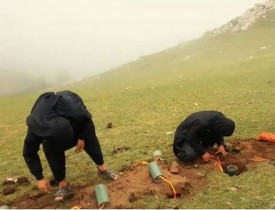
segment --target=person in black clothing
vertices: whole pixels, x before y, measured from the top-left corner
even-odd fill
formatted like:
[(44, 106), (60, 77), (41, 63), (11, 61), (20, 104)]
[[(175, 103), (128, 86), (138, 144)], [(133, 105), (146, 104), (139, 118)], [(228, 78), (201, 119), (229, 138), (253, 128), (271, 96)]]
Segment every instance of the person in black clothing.
[(91, 115), (85, 106), (81, 98), (76, 94), (70, 91), (62, 91), (57, 93), (49, 92), (43, 94), (38, 98), (33, 107), (30, 114), (27, 118), (28, 131), (24, 142), (23, 155), (26, 163), (30, 171), (36, 178), (39, 190), (44, 193), (48, 193), (50, 190), (50, 184), (44, 177), (42, 171), (43, 171), (40, 159), (38, 153), (40, 145), (42, 144), (45, 155), (55, 179), (59, 184), (59, 189), (55, 195), (55, 200), (62, 200), (70, 193), (69, 190), (68, 183), (65, 178), (65, 151), (75, 146), (76, 146), (76, 152), (80, 152), (84, 149), (85, 151), (97, 165), (99, 175), (104, 175), (113, 180), (117, 179), (118, 175), (113, 171), (105, 166), (100, 145), (95, 132), (95, 127), (91, 118)]
[(230, 136), (233, 134), (235, 127), (235, 123), (230, 119), (220, 112), (216, 111), (199, 111), (201, 112), (196, 112), (188, 116), (177, 128), (175, 134), (173, 146), (173, 152), (181, 161), (186, 162), (190, 162), (198, 156), (202, 157), (203, 161), (208, 162), (213, 156), (207, 152), (207, 148), (214, 146), (215, 144), (219, 145), (216, 154), (221, 154), (225, 157), (228, 153), (225, 151), (224, 144), (224, 136)]

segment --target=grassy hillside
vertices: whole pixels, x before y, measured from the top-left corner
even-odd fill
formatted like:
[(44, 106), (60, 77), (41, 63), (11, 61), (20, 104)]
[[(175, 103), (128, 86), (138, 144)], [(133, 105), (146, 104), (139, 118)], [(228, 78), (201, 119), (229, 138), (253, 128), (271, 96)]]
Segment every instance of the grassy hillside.
[[(207, 36), (184, 45), (179, 45), (175, 47), (153, 55), (142, 57), (138, 61), (132, 62), (106, 73), (66, 87), (80, 94), (91, 112), (97, 129), (97, 133), (104, 151), (106, 163), (116, 170), (120, 170), (123, 164), (127, 165), (140, 160), (147, 160), (155, 149), (161, 149), (166, 160), (174, 160), (171, 149), (173, 135), (166, 132), (173, 132), (178, 124), (190, 113), (200, 110), (218, 110), (236, 121), (236, 131), (229, 141), (237, 137), (256, 137), (261, 132), (275, 132), (275, 38), (275, 10), (267, 13), (267, 18), (261, 19), (254, 24), (249, 30), (233, 34), (228, 33), (215, 37)], [(19, 176), (23, 174), (30, 176), (21, 155), (24, 136), (26, 131), (25, 120), (35, 100), (41, 92), (30, 94), (0, 98), (0, 143), (1, 149), (0, 178)], [(97, 177), (95, 167), (87, 167), (91, 162), (85, 154), (75, 155), (73, 151), (68, 151), (68, 171), (67, 175), (69, 180), (82, 180), (87, 176), (89, 180)], [(209, 180), (215, 184), (214, 193), (199, 194), (193, 201), (185, 201), (179, 204), (180, 207), (213, 208), (219, 207), (232, 208), (240, 207), (237, 199), (233, 198), (230, 207), (224, 205), (215, 198), (216, 194), (230, 195), (221, 189), (226, 183), (216, 183), (214, 179)], [(256, 172), (262, 176), (254, 176), (254, 172), (247, 172), (246, 179), (249, 185), (255, 186), (263, 180), (268, 180), (269, 176), (275, 172), (274, 167), (263, 165), (264, 172), (260, 169)], [(256, 204), (249, 202), (253, 194), (248, 192), (243, 195), (248, 201), (240, 208), (267, 208), (268, 203), (273, 202), (274, 197), (270, 196)], [(113, 148), (131, 146), (130, 150), (111, 156)], [(13, 199), (24, 192), (20, 191), (15, 195), (7, 197), (0, 196), (0, 203)], [(269, 187), (270, 193), (275, 192), (274, 185), (267, 181), (265, 185)], [(45, 162), (45, 175), (50, 176), (50, 170)], [(107, 122), (112, 122), (114, 127), (110, 129), (106, 129)], [(204, 200), (215, 200), (216, 204)], [(148, 202), (144, 208), (151, 208)], [(80, 165), (76, 171), (75, 165)], [(236, 182), (243, 182), (242, 178)]]

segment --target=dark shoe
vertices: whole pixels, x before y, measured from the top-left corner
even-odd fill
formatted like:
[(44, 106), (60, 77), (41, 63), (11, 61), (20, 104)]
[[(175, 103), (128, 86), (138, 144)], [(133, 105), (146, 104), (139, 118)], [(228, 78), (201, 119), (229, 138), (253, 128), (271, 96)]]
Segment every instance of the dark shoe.
[(58, 201), (63, 201), (63, 200), (71, 198), (73, 195), (70, 190), (69, 187), (70, 186), (65, 186), (67, 187), (62, 187), (58, 189), (59, 190), (55, 193), (54, 197), (56, 198), (53, 200)]
[(100, 171), (98, 168), (98, 174), (99, 176), (103, 176), (105, 178), (113, 180), (117, 180), (119, 178), (118, 174), (114, 171), (110, 169), (106, 169), (105, 171)]

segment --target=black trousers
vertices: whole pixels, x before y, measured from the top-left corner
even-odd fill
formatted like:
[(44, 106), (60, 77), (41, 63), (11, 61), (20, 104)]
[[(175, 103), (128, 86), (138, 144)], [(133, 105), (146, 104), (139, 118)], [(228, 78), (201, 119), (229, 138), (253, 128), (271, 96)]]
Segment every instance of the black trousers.
[[(77, 145), (78, 138), (76, 137), (72, 126), (70, 124), (54, 134), (54, 136), (47, 138), (43, 141), (43, 149), (48, 162), (52, 172), (55, 179), (59, 182), (65, 179), (66, 169), (65, 164), (66, 166), (65, 151), (74, 147)], [(85, 139), (85, 143), (84, 150), (98, 166), (104, 164), (103, 156), (100, 145), (95, 132), (95, 127), (92, 121), (88, 124), (88, 134)]]

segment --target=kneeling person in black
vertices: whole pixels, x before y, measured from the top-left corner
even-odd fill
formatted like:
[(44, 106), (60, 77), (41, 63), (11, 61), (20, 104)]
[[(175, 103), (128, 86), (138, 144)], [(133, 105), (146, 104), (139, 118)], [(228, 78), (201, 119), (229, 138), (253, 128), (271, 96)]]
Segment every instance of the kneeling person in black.
[(181, 161), (186, 162), (190, 162), (198, 156), (202, 157), (203, 161), (208, 162), (213, 156), (207, 152), (207, 148), (214, 146), (215, 144), (219, 145), (216, 154), (220, 153), (224, 156), (228, 155), (224, 147), (224, 136), (230, 136), (233, 134), (235, 127), (235, 123), (230, 119), (220, 112), (216, 111), (199, 111), (201, 112), (196, 112), (190, 115), (177, 127), (174, 139), (173, 148), (174, 153)]

